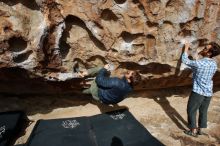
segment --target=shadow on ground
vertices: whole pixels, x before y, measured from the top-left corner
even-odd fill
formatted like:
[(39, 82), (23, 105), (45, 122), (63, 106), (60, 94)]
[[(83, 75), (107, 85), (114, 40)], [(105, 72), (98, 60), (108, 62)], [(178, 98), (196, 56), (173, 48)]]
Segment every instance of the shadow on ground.
[[(106, 112), (111, 111), (117, 109), (127, 108), (126, 106), (112, 105), (106, 105), (99, 102), (93, 100), (91, 96), (77, 94), (79, 95), (23, 95), (19, 95), (21, 96), (15, 95), (0, 95), (0, 108), (1, 106), (0, 112), (6, 111), (21, 110), (25, 111), (28, 115), (34, 115), (39, 113), (41, 114), (45, 114), (49, 113), (55, 109), (60, 108), (74, 107), (77, 106), (81, 105), (83, 106), (90, 103), (91, 104), (97, 105), (101, 112)], [(168, 100), (168, 98), (175, 97), (179, 97), (188, 98), (189, 95), (191, 91), (190, 87), (175, 87), (177, 88), (168, 89), (152, 90), (142, 91), (138, 91), (128, 96), (128, 98), (136, 98), (140, 97), (144, 98), (148, 98), (152, 99), (161, 106), (168, 116), (175, 122), (176, 117), (177, 118), (183, 122), (186, 123), (181, 117), (175, 109), (175, 108), (171, 106)], [(220, 91), (220, 88), (215, 88), (214, 92), (216, 92)], [(180, 127), (178, 126), (181, 130), (182, 129), (180, 125)]]
[(19, 110), (25, 111), (27, 114), (29, 116), (37, 114), (46, 114), (51, 112), (55, 109), (62, 108), (74, 107), (79, 106), (83, 106), (89, 104), (93, 104), (95, 105), (99, 108), (101, 113), (109, 112), (114, 110), (127, 108), (126, 106), (112, 105), (106, 105), (92, 99), (92, 97), (87, 95), (65, 95), (61, 96), (61, 95), (40, 96), (26, 95), (19, 96), (15, 96), (9, 95), (11, 96), (0, 96), (0, 108), (1, 106), (0, 112), (10, 111)]
[[(188, 141), (194, 141), (194, 139), (190, 140), (185, 140), (186, 136), (182, 132), (185, 128), (183, 127), (187, 127), (187, 122), (183, 119), (184, 115), (178, 113), (180, 107), (175, 107), (175, 103), (173, 103), (174, 99), (179, 99), (176, 101), (185, 101), (184, 103), (185, 105), (191, 90), (191, 87), (177, 87), (179, 88), (166, 89), (146, 91), (140, 91), (132, 94), (127, 98), (132, 98), (134, 99), (129, 99), (130, 105), (127, 106), (123, 104), (128, 102), (126, 101), (121, 104), (112, 106), (108, 106), (93, 100), (91, 96), (81, 95), (57, 95), (51, 96), (53, 95), (48, 96), (38, 95), (34, 96), (32, 95), (14, 96), (10, 95), (6, 96), (0, 95), (0, 107), (1, 107), (0, 111), (4, 111), (21, 110), (26, 111), (28, 116), (33, 116), (35, 120), (39, 118), (38, 114), (43, 114), (42, 116), (53, 113), (55, 109), (64, 108), (68, 111), (70, 111), (69, 115), (72, 115), (72, 109), (76, 111), (75, 106), (80, 113), (82, 107), (92, 107), (91, 110), (96, 106), (97, 106), (101, 113), (115, 110), (125, 108), (132, 108), (131, 110), (139, 109), (138, 106), (133, 107), (135, 104), (135, 100), (139, 100), (139, 105), (140, 103), (140, 98), (146, 98), (150, 99), (151, 104), (159, 105), (161, 107), (161, 111), (155, 111), (155, 113), (159, 113), (164, 111), (164, 116), (171, 120), (173, 125), (175, 124), (178, 128), (171, 132), (175, 136), (169, 135), (175, 139), (181, 140), (185, 142)], [(214, 123), (218, 122), (218, 118), (216, 116), (217, 112), (216, 112), (211, 116), (215, 117), (212, 122), (210, 117), (210, 122)], [(146, 125), (153, 126), (149, 119)], [(90, 112), (89, 109), (83, 108), (84, 112)], [(180, 133), (175, 134), (175, 130), (179, 129)], [(215, 93), (216, 92), (220, 91), (220, 89), (215, 89)], [(114, 145), (114, 141), (118, 141), (115, 138), (112, 142)], [(52, 117), (56, 115), (58, 111), (55, 111), (55, 115), (52, 115)], [(97, 113), (97, 111), (91, 111), (91, 113)], [(165, 118), (160, 117), (159, 121)], [(146, 109), (142, 110), (147, 110), (148, 106), (146, 104)], [(218, 106), (215, 111), (219, 110)], [(147, 113), (144, 115), (146, 116), (149, 114)], [(219, 100), (216, 97), (215, 100)], [(27, 137), (27, 133), (24, 137)], [(142, 100), (147, 104), (146, 101)], [(31, 131), (30, 127), (28, 130)], [(18, 146), (23, 146), (21, 145), (15, 145)], [(211, 107), (214, 108), (215, 105)], [(216, 132), (213, 134), (212, 135), (216, 134)], [(58, 112), (59, 115), (59, 109)], [(150, 114), (153, 115), (153, 113)]]

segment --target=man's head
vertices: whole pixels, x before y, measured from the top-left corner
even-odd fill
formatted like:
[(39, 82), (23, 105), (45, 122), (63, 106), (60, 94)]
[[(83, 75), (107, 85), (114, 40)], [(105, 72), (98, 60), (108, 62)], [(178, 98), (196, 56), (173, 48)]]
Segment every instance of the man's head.
[(139, 82), (140, 84), (141, 79), (141, 75), (136, 71), (127, 71), (125, 75), (126, 78), (131, 85), (132, 86), (134, 86), (138, 84)]
[(216, 56), (220, 54), (220, 47), (217, 43), (213, 42), (212, 42), (208, 44), (207, 44), (203, 50), (199, 52), (199, 55), (202, 55), (203, 57), (207, 57), (211, 58)]

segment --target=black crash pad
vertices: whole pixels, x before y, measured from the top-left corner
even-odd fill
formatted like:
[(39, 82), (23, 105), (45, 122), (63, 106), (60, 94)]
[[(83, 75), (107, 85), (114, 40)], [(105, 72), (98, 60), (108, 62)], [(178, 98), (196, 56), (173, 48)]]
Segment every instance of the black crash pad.
[(128, 110), (120, 110), (116, 111), (97, 115), (89, 117), (81, 117), (64, 119), (44, 120), (39, 120), (35, 126), (30, 137), (28, 141), (27, 146), (149, 146), (162, 146), (164, 145), (155, 138), (136, 120)]
[(80, 118), (57, 119), (58, 120), (39, 120), (36, 124), (28, 141), (29, 141), (27, 145), (30, 146), (88, 146), (93, 145), (93, 138), (90, 130), (90, 126), (88, 118), (84, 117), (80, 117)]
[(19, 111), (12, 111), (8, 112), (4, 112), (0, 113), (0, 146), (8, 146), (12, 144), (15, 140), (15, 139), (21, 131), (23, 128), (24, 124), (26, 121), (26, 117), (24, 113), (25, 112)]
[(118, 111), (110, 112), (105, 114), (97, 115), (90, 118), (92, 129), (94, 132), (96, 136), (98, 146), (149, 146), (159, 146), (164, 145), (160, 142), (149, 133), (133, 116), (128, 110), (120, 110)]

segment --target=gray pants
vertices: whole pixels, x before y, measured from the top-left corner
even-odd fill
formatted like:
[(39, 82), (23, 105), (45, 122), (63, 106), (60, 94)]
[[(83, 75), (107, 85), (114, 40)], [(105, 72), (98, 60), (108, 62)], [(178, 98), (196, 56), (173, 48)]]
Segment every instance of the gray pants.
[[(84, 94), (91, 94), (93, 98), (94, 99), (98, 101), (100, 100), (98, 96), (98, 87), (94, 79), (91, 84), (90, 88), (86, 89), (81, 92)], [(102, 67), (94, 67), (96, 68), (92, 68), (88, 70), (86, 71), (88, 71), (88, 75), (90, 76), (94, 76), (99, 72)]]
[(189, 128), (192, 129), (197, 128), (196, 123), (196, 114), (199, 109), (199, 115), (198, 124), (199, 128), (207, 128), (207, 113), (208, 109), (211, 99), (211, 97), (204, 96), (196, 93), (194, 92), (192, 92), (189, 98), (187, 106), (188, 123)]

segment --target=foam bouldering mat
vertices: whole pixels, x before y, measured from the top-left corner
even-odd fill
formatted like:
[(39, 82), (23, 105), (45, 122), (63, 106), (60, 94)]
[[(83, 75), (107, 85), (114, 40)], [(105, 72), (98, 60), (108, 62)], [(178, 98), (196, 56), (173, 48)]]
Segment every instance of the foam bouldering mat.
[(61, 119), (45, 120), (39, 120), (36, 124), (34, 128), (28, 141), (27, 146), (149, 146), (162, 146), (163, 144), (151, 135), (133, 116), (128, 110), (118, 110), (111, 112), (97, 115), (89, 117), (82, 117)]
[(8, 112), (1, 112), (0, 115), (0, 146), (8, 146), (12, 144), (16, 139), (19, 133), (21, 133), (24, 128), (24, 126), (26, 123), (27, 119), (24, 113), (25, 112), (19, 111), (12, 111)]
[(144, 128), (133, 116), (128, 110), (120, 110), (118, 111), (111, 112), (104, 114), (102, 114), (91, 117), (90, 121), (91, 121), (92, 126), (92, 130), (94, 131), (96, 138), (96, 139), (98, 146), (149, 146), (162, 146), (163, 144), (151, 135), (149, 131)]
[(39, 120), (36, 124), (28, 141), (27, 146), (87, 146), (94, 145), (93, 142), (94, 137), (93, 139), (90, 129), (89, 119), (85, 117), (80, 117), (76, 118), (57, 119), (49, 120)]

